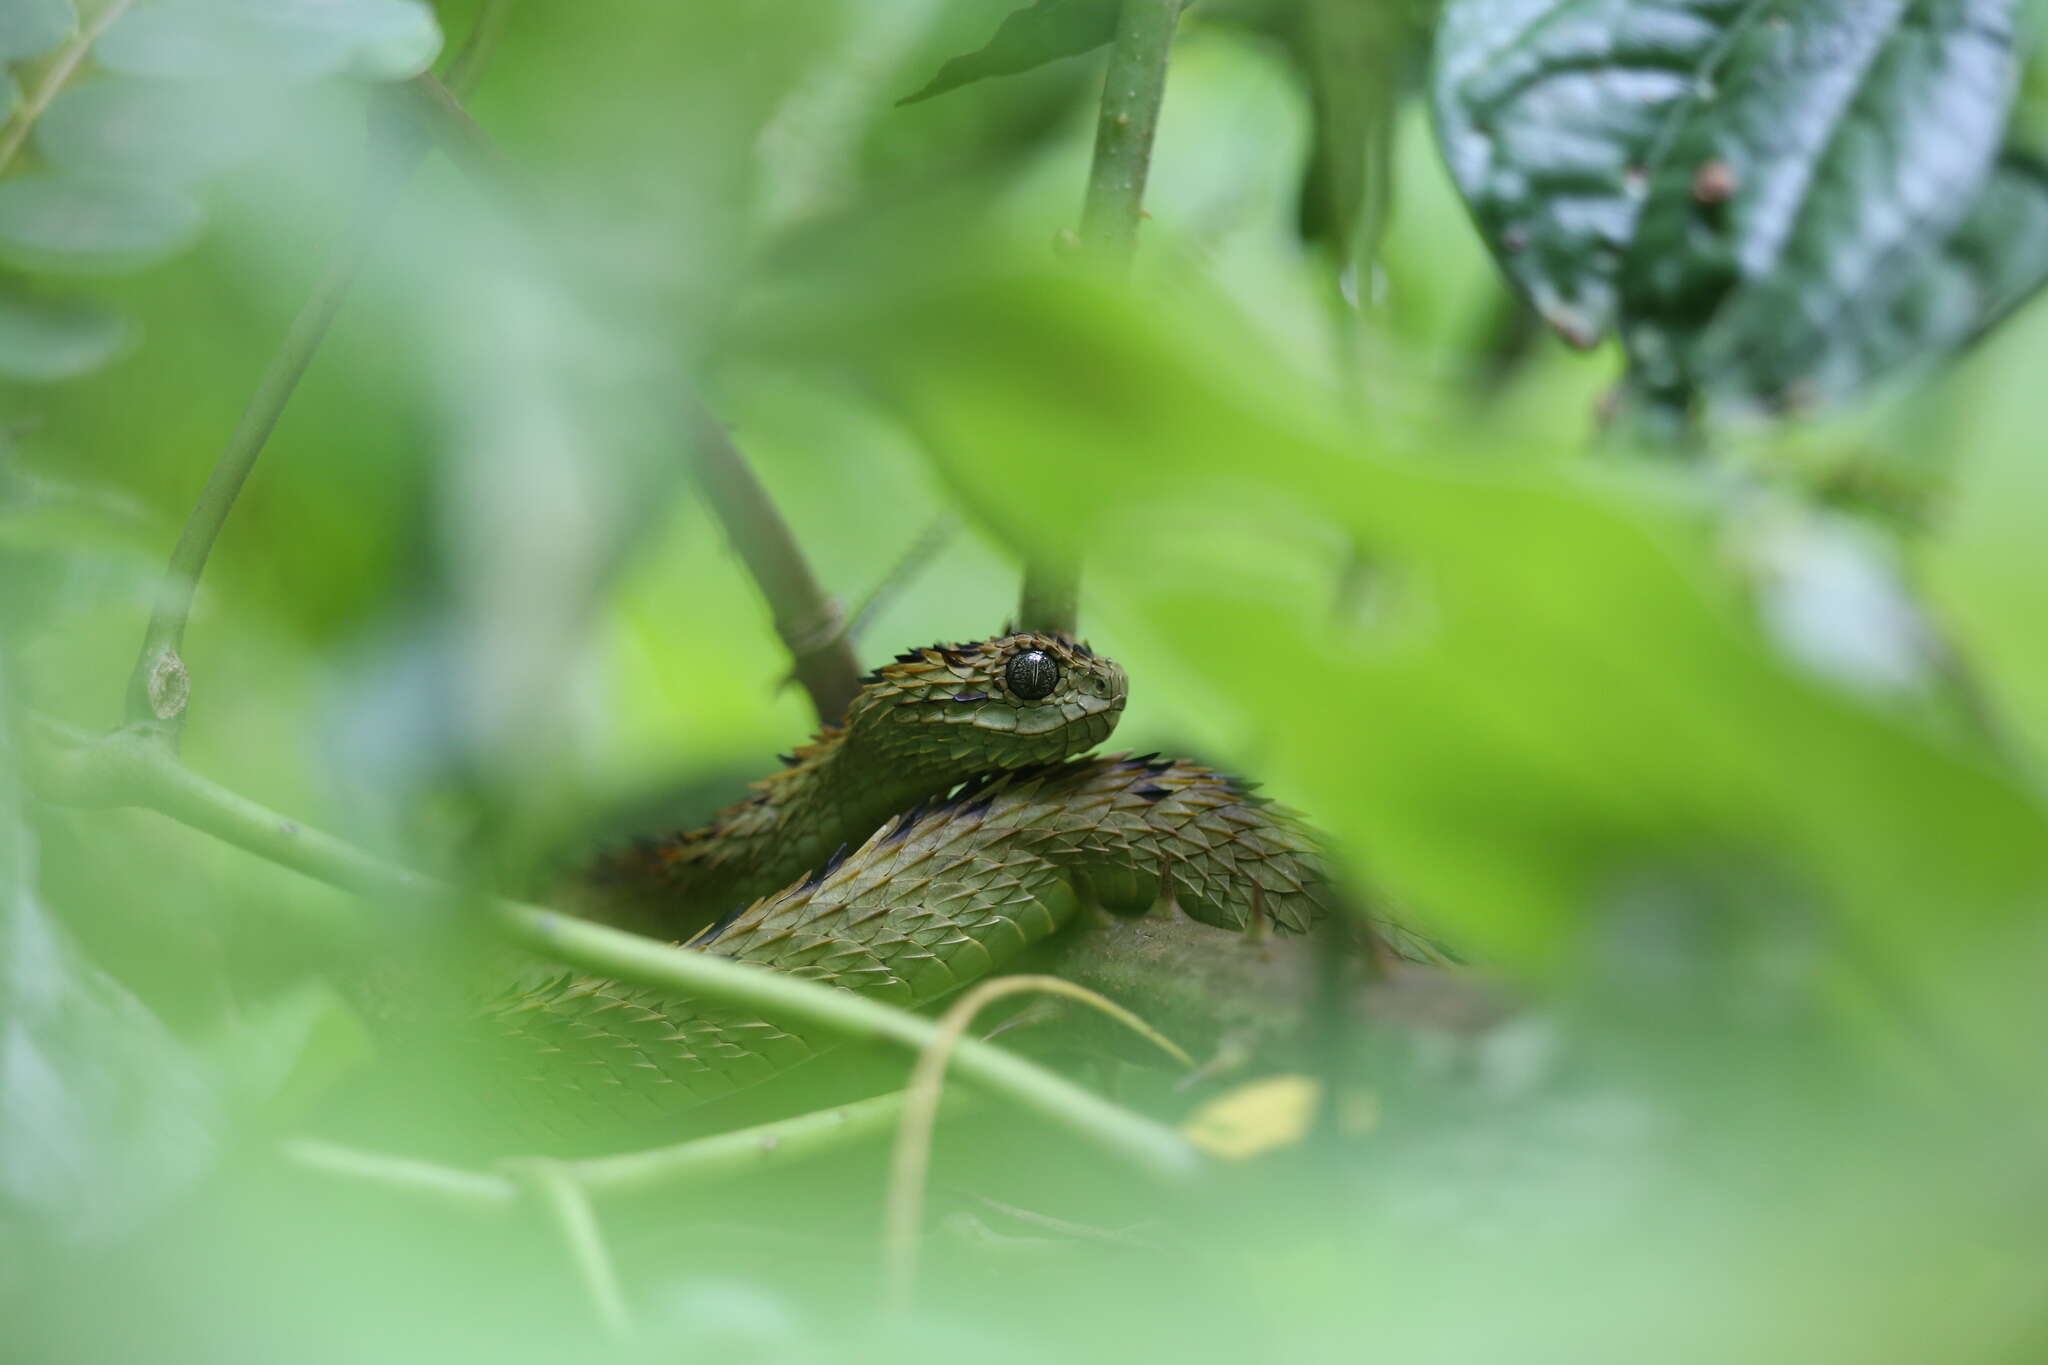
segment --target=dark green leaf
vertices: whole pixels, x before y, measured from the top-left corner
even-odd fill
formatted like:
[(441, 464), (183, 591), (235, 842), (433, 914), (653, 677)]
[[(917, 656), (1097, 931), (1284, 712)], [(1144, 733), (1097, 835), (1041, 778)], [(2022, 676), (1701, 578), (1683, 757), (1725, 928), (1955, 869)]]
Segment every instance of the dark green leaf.
[(20, 382), (47, 383), (72, 378), (100, 367), (122, 351), (132, 339), (133, 327), (124, 317), (105, 307), (85, 301), (44, 299), (0, 290), (0, 375)]
[(1312, 142), (1299, 210), (1303, 239), (1328, 245), (1340, 265), (1347, 265), (1361, 253), (1370, 258), (1385, 223), (1391, 190), (1392, 136), (1411, 38), (1404, 11), (1396, 7), (1360, 4), (1352, 0), (1307, 0), (1289, 33), (1291, 51), (1309, 89), (1313, 119)]
[(1030, 7), (1009, 14), (982, 49), (948, 60), (925, 86), (898, 102), (900, 106), (917, 103), (982, 79), (1025, 72), (1060, 58), (1082, 54), (1108, 43), (1114, 35), (1118, 6), (1115, 0), (1036, 0)]
[(6, 5), (0, 5), (0, 64), (38, 57), (58, 46), (77, 29), (77, 16), (70, 0), (7, 0)]
[(159, 261), (189, 244), (201, 226), (201, 211), (194, 201), (175, 190), (38, 173), (0, 181), (0, 254), (20, 265), (57, 271), (92, 272), (136, 267)]
[(1831, 0), (1795, 5), (1723, 0), (1452, 0), (1440, 34), (1434, 94), (1440, 131), (1452, 171), (1504, 267), (1566, 338), (1589, 346), (1619, 326), (1641, 388), (1682, 399), (1697, 392), (1768, 402), (1847, 393), (1891, 366), (1954, 344), (1956, 326), (1897, 327), (1923, 306), (1922, 283), (1978, 203), (2000, 148), (2017, 80), (2013, 0)]

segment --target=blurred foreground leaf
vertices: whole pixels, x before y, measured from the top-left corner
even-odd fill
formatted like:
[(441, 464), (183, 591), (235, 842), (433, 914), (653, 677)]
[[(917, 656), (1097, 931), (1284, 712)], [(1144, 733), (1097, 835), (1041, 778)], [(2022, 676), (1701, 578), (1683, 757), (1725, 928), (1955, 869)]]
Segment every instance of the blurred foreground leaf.
[[(1997, 1052), (2039, 1025), (2039, 946), (2029, 927), (2048, 895), (2048, 823), (2037, 801), (1969, 747), (1938, 741), (1798, 674), (1772, 648), (1709, 542), (1710, 523), (1660, 492), (1526, 463), (1488, 465), (1459, 454), (1448, 418), (1429, 464), (1361, 450), (1323, 396), (1265, 361), (1270, 351), (1230, 315), (1195, 298), (1130, 298), (1085, 278), (988, 267), (912, 290), (855, 324), (844, 352), (882, 382), (977, 513), (1018, 544), (1042, 545), (1056, 527), (1087, 560), (1093, 613), (1138, 680), (1165, 671), (1204, 683), (1212, 706), (1262, 738), (1262, 774), (1282, 778), (1357, 860), (1477, 954), (1532, 969), (1575, 970), (1599, 949), (1630, 886), (1691, 864), (1763, 868), (1790, 890), (1757, 913), (1798, 923), (1809, 897), (1828, 907), (1812, 990), (1866, 1007), (1880, 998)], [(1340, 549), (1355, 539), (1376, 557), (1391, 601), (1377, 622), (1340, 626), (1329, 616)]]
[(141, 76), (207, 78), (259, 75), (270, 80), (307, 79), (342, 73), (372, 80), (403, 79), (426, 69), (440, 49), (441, 37), (432, 9), (416, 0), (355, 0), (335, 4), (322, 0), (159, 0), (137, 6), (111, 26), (95, 48), (98, 61), (110, 70)]
[(49, 163), (80, 175), (172, 185), (195, 183), (221, 173), (258, 151), (274, 119), (230, 87), (195, 82), (124, 79), (98, 81), (69, 88), (52, 103), (37, 126), (38, 146)]
[(75, 377), (99, 367), (121, 352), (130, 343), (135, 329), (125, 317), (90, 301), (43, 299), (0, 287), (0, 376), (23, 382), (48, 383)]
[(1618, 326), (1627, 345), (1637, 386), (1666, 402), (1699, 396), (1794, 408), (1846, 396), (1901, 365), (1935, 359), (1989, 325), (2048, 276), (2048, 251), (2037, 234), (2007, 235), (2000, 227), (2045, 213), (2038, 176), (1994, 174), (2018, 80), (2012, 0), (1827, 0), (1765, 12), (1730, 0), (1452, 0), (1439, 37), (1434, 104), (1450, 167), (1503, 267), (1551, 324), (1575, 344), (1589, 347)]
[(8, 4), (0, 8), (0, 64), (38, 57), (55, 48), (76, 30), (78, 16), (69, 0), (8, 0)]
[(0, 256), (16, 265), (59, 273), (96, 273), (139, 268), (167, 258), (189, 244), (199, 231), (202, 213), (196, 202), (176, 190), (36, 173), (0, 182)]
[(217, 1092), (199, 1063), (125, 987), (85, 959), (39, 901), (16, 703), (5, 655), (0, 655), (0, 1221), (17, 1220), (62, 1242), (99, 1242), (118, 1235), (201, 1175), (215, 1158), (220, 1117)]

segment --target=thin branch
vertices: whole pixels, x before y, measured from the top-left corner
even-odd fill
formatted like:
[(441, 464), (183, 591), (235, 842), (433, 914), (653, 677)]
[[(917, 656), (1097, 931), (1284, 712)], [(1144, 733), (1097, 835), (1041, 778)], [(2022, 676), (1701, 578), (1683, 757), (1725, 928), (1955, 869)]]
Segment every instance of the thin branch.
[[(736, 1005), (796, 1026), (811, 1026), (845, 1038), (888, 1040), (915, 1050), (925, 1047), (939, 1032), (934, 1022), (842, 989), (750, 964), (662, 943), (540, 907), (495, 897), (478, 897), (416, 872), (385, 863), (352, 845), (260, 806), (189, 771), (157, 736), (130, 729), (97, 740), (59, 722), (36, 718), (31, 769), (45, 798), (65, 805), (146, 807), (263, 858), (343, 889), (378, 897), (466, 897), (511, 941), (546, 959), (677, 995)], [(1161, 1178), (1185, 1177), (1199, 1164), (1193, 1149), (1174, 1131), (1103, 1099), (1025, 1059), (984, 1043), (962, 1042), (956, 1059), (960, 1072)]]
[[(1173, 39), (1184, 0), (1122, 0), (1108, 62), (1079, 237), (1084, 250), (1115, 267), (1126, 267), (1134, 254)], [(1074, 634), (1078, 624), (1079, 566), (1069, 552), (1045, 547), (1027, 558), (1018, 612), (1019, 627), (1066, 635)]]
[[(347, 296), (383, 224), (411, 174), (433, 144), (408, 127), (373, 137), (365, 188), (359, 206), (314, 289), (291, 322), (184, 525), (165, 572), (128, 687), (125, 717), (130, 724), (152, 727), (174, 740), (181, 729), (189, 693), (189, 677), (182, 656), (183, 640), (200, 577), (241, 490)], [(450, 64), (450, 88), (460, 91), (473, 87), (503, 27), (510, 0), (491, 0), (481, 11), (470, 39)], [(455, 98), (428, 73), (407, 83), (409, 87), (427, 86)]]
[(602, 1326), (614, 1341), (629, 1341), (633, 1334), (630, 1317), (613, 1263), (587, 1194), (563, 1162), (541, 1158), (525, 1158), (504, 1164), (508, 1174), (525, 1188), (548, 1213), (560, 1233)]
[[(646, 1150), (562, 1162), (562, 1171), (592, 1198), (633, 1197), (756, 1171), (772, 1170), (884, 1135), (895, 1127), (907, 1095), (901, 1091), (726, 1133)], [(517, 1206), (522, 1194), (518, 1186), (503, 1175), (446, 1167), (410, 1158), (362, 1151), (317, 1139), (297, 1139), (283, 1145), (286, 1158), (306, 1169), (435, 1200), (449, 1206), (484, 1213), (503, 1213)], [(968, 1103), (959, 1091), (948, 1091), (943, 1108), (950, 1112)]]
[(131, 7), (133, 0), (111, 0), (57, 55), (34, 90), (27, 94), (13, 119), (0, 136), (0, 171), (4, 171), (25, 143), (38, 120), (76, 72), (100, 36)]
[(659, 1148), (576, 1161), (571, 1165), (576, 1178), (595, 1196), (629, 1195), (778, 1167), (886, 1134), (894, 1127), (902, 1111), (907, 1093), (901, 1091), (744, 1129)]
[(703, 493), (771, 609), (775, 630), (792, 657), (795, 677), (808, 693), (821, 723), (838, 723), (859, 687), (860, 669), (842, 624), (841, 608), (822, 590), (790, 528), (724, 428), (704, 412), (694, 412), (694, 469)]
[(886, 1301), (895, 1309), (907, 1309), (914, 1292), (919, 1234), (934, 1129), (947, 1067), (968, 1043), (964, 1035), (977, 1015), (990, 1004), (1008, 996), (1029, 993), (1055, 995), (1085, 1003), (1146, 1038), (1185, 1067), (1193, 1068), (1191, 1057), (1133, 1013), (1096, 992), (1056, 976), (1013, 975), (984, 981), (972, 988), (945, 1012), (930, 1042), (922, 1050), (905, 1093), (884, 1214), (883, 1251)]

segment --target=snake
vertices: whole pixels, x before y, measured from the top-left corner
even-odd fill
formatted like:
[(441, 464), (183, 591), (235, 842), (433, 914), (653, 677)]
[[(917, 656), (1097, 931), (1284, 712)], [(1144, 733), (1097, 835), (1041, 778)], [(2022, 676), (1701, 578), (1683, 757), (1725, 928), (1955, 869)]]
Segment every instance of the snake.
[[(1002, 969), (1067, 925), (1085, 905), (1118, 914), (1172, 911), (1223, 930), (1307, 931), (1334, 907), (1317, 840), (1300, 816), (1221, 771), (1155, 754), (1093, 754), (1113, 731), (1129, 695), (1126, 673), (1115, 661), (1064, 635), (1025, 631), (980, 641), (912, 649), (865, 677), (845, 714), (701, 828), (641, 841), (599, 858), (586, 877), (644, 932), (915, 1010)], [(653, 1119), (729, 1094), (820, 1055), (834, 1040), (733, 1006), (693, 1000), (574, 971), (547, 970), (495, 1001), (488, 1021), (522, 1078), (596, 1099), (608, 1113)], [(1392, 940), (1404, 955), (1427, 957), (1428, 949), (1405, 933)], [(711, 924), (700, 924), (704, 905), (726, 907)]]

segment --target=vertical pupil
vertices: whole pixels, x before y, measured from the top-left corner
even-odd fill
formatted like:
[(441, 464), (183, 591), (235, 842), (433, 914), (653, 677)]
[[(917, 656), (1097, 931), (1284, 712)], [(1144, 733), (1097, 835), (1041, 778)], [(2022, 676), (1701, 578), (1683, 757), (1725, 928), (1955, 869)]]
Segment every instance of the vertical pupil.
[(1058, 684), (1060, 673), (1058, 664), (1044, 651), (1030, 650), (1015, 656), (1006, 667), (1006, 681), (1013, 694), (1025, 700), (1041, 699), (1050, 695)]

